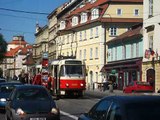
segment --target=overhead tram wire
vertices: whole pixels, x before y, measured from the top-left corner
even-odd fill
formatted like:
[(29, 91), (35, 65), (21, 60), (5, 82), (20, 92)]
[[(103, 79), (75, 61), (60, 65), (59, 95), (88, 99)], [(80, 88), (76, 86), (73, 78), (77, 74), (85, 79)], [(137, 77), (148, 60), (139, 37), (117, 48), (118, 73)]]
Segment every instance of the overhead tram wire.
[(15, 12), (23, 13), (32, 14), (45, 15), (49, 15), (49, 13), (36, 12), (31, 11), (33, 12), (28, 11), (18, 10), (9, 9), (5, 8), (0, 8), (0, 10), (8, 11)]

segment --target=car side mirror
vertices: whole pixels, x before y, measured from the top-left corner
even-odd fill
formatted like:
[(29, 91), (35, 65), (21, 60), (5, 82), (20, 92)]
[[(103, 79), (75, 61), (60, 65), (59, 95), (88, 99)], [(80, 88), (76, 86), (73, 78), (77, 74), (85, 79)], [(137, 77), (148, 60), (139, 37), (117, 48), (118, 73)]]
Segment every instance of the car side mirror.
[(6, 98), (6, 101), (11, 101), (11, 99), (10, 98)]

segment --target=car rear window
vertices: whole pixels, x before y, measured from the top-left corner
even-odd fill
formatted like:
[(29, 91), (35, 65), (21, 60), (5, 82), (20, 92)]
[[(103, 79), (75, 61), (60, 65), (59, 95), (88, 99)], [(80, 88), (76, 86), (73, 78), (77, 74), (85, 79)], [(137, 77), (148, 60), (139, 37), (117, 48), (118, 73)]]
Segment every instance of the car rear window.
[(17, 91), (16, 98), (18, 100), (48, 100), (49, 98), (49, 96), (45, 90), (39, 89), (22, 89), (24, 90)]
[(127, 118), (127, 120), (157, 120), (157, 118), (160, 118), (160, 112), (159, 114), (160, 108), (160, 101), (156, 102), (152, 102), (152, 101), (150, 102), (136, 103), (130, 104), (126, 106)]

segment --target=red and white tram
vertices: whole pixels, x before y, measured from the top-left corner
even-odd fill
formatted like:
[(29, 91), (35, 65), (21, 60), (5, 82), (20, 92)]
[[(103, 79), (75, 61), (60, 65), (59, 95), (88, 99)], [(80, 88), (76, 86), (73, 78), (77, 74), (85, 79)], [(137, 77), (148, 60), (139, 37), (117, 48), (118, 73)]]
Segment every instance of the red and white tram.
[[(85, 77), (86, 79), (85, 65), (83, 61), (74, 59), (64, 59), (60, 60), (55, 60), (51, 62), (50, 67), (51, 74), (53, 78), (54, 83), (53, 87), (54, 86), (53, 90), (57, 90), (58, 87), (59, 89), (59, 95), (74, 95), (83, 96), (84, 91), (86, 88), (86, 84)], [(56, 86), (57, 85), (59, 86)]]

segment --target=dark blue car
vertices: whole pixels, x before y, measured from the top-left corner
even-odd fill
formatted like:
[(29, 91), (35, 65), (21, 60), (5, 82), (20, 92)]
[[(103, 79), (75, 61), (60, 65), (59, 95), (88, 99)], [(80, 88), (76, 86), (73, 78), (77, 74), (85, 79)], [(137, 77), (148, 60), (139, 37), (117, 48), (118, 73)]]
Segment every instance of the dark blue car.
[(23, 86), (18, 86), (14, 89), (9, 98), (10, 99), (7, 99), (5, 118), (8, 120), (60, 120), (60, 113), (53, 98), (49, 92), (44, 86), (36, 85), (21, 85)]
[(7, 98), (9, 98), (9, 96), (12, 91), (15, 87), (15, 86), (19, 85), (23, 85), (21, 83), (17, 82), (2, 82), (4, 83), (0, 83), (0, 109), (3, 110), (5, 109), (6, 101)]
[(101, 100), (94, 105), (89, 112), (81, 115), (80, 116), (78, 119), (79, 120), (158, 120), (160, 117), (159, 110), (160, 112), (160, 96), (151, 96), (147, 95), (149, 96), (112, 96), (106, 97)]

